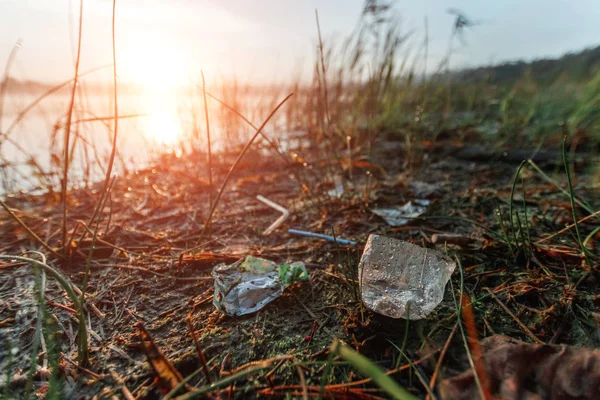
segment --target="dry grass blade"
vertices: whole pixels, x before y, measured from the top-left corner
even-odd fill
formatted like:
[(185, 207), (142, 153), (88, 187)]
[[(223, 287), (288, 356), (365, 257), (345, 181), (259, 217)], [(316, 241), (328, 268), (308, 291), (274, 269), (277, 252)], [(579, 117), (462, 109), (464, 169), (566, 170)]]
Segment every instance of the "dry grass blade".
[(210, 223), (215, 210), (218, 205), (222, 195), (233, 172), (248, 150), (254, 141), (260, 134), (266, 125), (284, 103), (295, 94), (291, 93), (284, 98), (271, 112), (267, 118), (257, 130), (247, 143), (230, 169), (223, 182), (215, 200), (211, 207), (210, 211), (202, 231), (199, 239), (203, 238)]
[(1, 80), (0, 85), (0, 138), (1, 140), (3, 113), (4, 99), (6, 92), (7, 87), (11, 68), (15, 60), (16, 54), (21, 45), (20, 41), (18, 41), (13, 47), (10, 53), (5, 66), (2, 82)]
[(331, 123), (328, 102), (328, 91), (326, 74), (326, 70), (324, 54), (324, 50), (319, 20), (318, 11), (319, 10), (315, 9), (315, 15), (317, 27), (319, 44), (319, 49), (321, 65), (321, 76), (323, 83), (323, 101), (325, 110), (325, 114), (327, 118), (327, 124)]
[(475, 367), (475, 373), (477, 374), (481, 387), (482, 393), (484, 400), (493, 400), (489, 385), (489, 380), (484, 365), (481, 350), (479, 343), (475, 319), (470, 298), (467, 294), (463, 293), (461, 297), (461, 306), (462, 316), (467, 332), (468, 343), (471, 350), (473, 360)]
[[(72, 121), (71, 124), (75, 125), (92, 122), (101, 122), (114, 121), (115, 117), (113, 114), (113, 116), (99, 117), (97, 116), (88, 118), (84, 118)], [(153, 114), (143, 113), (136, 113), (132, 114), (124, 115), (119, 115), (116, 117), (120, 120), (127, 119), (131, 119), (151, 116)], [(82, 140), (86, 140), (83, 137)]]
[[(113, 1), (112, 18), (112, 33), (113, 73), (113, 123), (114, 127), (113, 132), (113, 137), (110, 156), (101, 193), (101, 197), (96, 206), (88, 224), (88, 226), (92, 226), (94, 221), (101, 209), (100, 206), (104, 201), (104, 197), (108, 195), (108, 189), (110, 182), (113, 167), (116, 154), (116, 150), (119, 124), (118, 90), (117, 61), (116, 53), (115, 32), (116, 0)], [(85, 234), (79, 239), (82, 240)]]
[[(206, 92), (207, 96), (213, 99), (233, 113), (241, 119), (251, 127), (255, 131), (259, 129), (247, 118), (237, 110), (215, 96), (210, 93), (211, 92)], [(283, 154), (275, 142), (272, 141), (268, 136), (263, 133), (265, 132), (260, 131), (260, 135), (288, 165), (291, 165), (291, 163), (287, 157)]]
[(186, 323), (187, 325), (197, 350), (198, 357), (201, 363), (202, 368), (206, 379), (210, 385), (211, 381), (209, 370), (207, 366), (206, 358), (202, 349), (200, 346), (198, 339), (193, 327), (192, 322), (192, 316), (195, 308), (195, 304), (191, 310), (188, 314), (186, 318)]
[(580, 224), (599, 215), (600, 215), (600, 210), (597, 211), (587, 216), (582, 218), (578, 221), (569, 225), (568, 225), (564, 228), (548, 236), (538, 240), (533, 244), (540, 244), (549, 240), (575, 227), (577, 225), (575, 224)]
[(308, 388), (302, 367), (300, 364), (297, 364), (296, 367), (297, 372), (299, 376), (300, 382), (300, 384), (302, 388), (302, 396), (303, 400), (308, 400), (309, 398)]
[(210, 124), (208, 108), (207, 96), (205, 80), (204, 74), (201, 70), (202, 84), (202, 89), (203, 95), (205, 116), (206, 124), (207, 144), (208, 162), (207, 169), (209, 181), (209, 210), (212, 206), (213, 200), (213, 190), (212, 167), (212, 154), (211, 145)]
[(80, 0), (79, 13), (79, 20), (78, 39), (77, 52), (75, 66), (75, 71), (68, 112), (67, 113), (67, 120), (65, 130), (64, 146), (63, 175), (61, 185), (61, 196), (63, 207), (63, 222), (62, 226), (63, 252), (65, 256), (68, 250), (67, 235), (67, 215), (68, 211), (67, 190), (68, 185), (69, 157), (69, 145), (71, 130), (71, 124), (75, 102), (75, 98), (78, 85), (79, 68), (81, 53), (82, 34), (83, 22), (83, 0)]
[[(206, 94), (211, 98), (216, 101), (241, 119), (253, 129), (256, 131), (258, 128), (247, 118), (237, 110), (215, 96), (208, 92)], [(280, 149), (278, 145), (265, 134), (260, 130), (260, 135), (275, 152), (284, 162), (289, 167), (293, 167), (293, 164)], [(313, 195), (309, 186), (305, 185), (298, 175), (296, 171), (292, 168), (290, 168), (293, 176), (298, 183), (299, 187), (306, 188), (311, 199)]]
[(562, 150), (563, 160), (564, 166), (567, 179), (571, 209), (573, 220), (577, 241), (581, 249), (583, 255), (586, 260), (587, 264), (590, 266), (589, 253), (583, 242), (579, 227), (577, 216), (574, 190), (569, 166), (569, 162), (567, 157), (566, 146), (566, 142), (567, 138), (565, 134), (563, 141)]
[(58, 259), (64, 260), (64, 257), (57, 252), (53, 249), (24, 223), (8, 206), (5, 202), (0, 199), (0, 204), (22, 228), (26, 230), (30, 236), (50, 253)]

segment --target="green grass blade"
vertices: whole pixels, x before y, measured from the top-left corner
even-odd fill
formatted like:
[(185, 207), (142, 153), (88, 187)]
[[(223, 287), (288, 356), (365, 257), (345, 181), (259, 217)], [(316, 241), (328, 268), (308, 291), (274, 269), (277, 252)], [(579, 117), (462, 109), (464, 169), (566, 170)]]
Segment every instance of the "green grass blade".
[(589, 264), (588, 256), (588, 252), (581, 238), (577, 216), (576, 212), (575, 197), (571, 178), (568, 160), (566, 152), (566, 134), (563, 139), (562, 150), (563, 161), (568, 184), (569, 193), (569, 197), (571, 205), (572, 216), (574, 221), (574, 225), (577, 239), (577, 241), (580, 246), (587, 263)]
[(87, 328), (85, 324), (85, 314), (82, 301), (81, 302), (74, 289), (74, 285), (68, 280), (68, 278), (55, 269), (44, 263), (34, 259), (20, 256), (4, 255), (0, 255), (0, 260), (16, 260), (30, 263), (44, 270), (49, 275), (56, 279), (67, 294), (75, 306), (78, 314), (80, 340), (78, 344), (78, 357), (86, 356), (88, 351), (87, 347), (88, 341)]
[(532, 246), (532, 242), (530, 232), (530, 226), (528, 214), (527, 210), (526, 195), (525, 182), (523, 178), (521, 178), (522, 187), (523, 199), (524, 218), (525, 222), (526, 232), (529, 249), (531, 249), (533, 245)]
[(340, 357), (347, 361), (361, 374), (372, 379), (379, 387), (390, 395), (395, 399), (404, 400), (415, 400), (418, 398), (411, 394), (399, 385), (379, 367), (366, 357), (344, 345), (339, 342), (334, 342), (333, 348)]
[(514, 260), (516, 256), (516, 255), (513, 249), (513, 245), (510, 240), (508, 232), (504, 223), (504, 219), (500, 207), (498, 207), (496, 212), (501, 230), (503, 232), (504, 236), (503, 240), (505, 241), (509, 249), (511, 255)]
[(594, 236), (600, 232), (600, 227), (597, 227), (585, 238), (583, 242), (583, 246), (587, 249), (587, 244)]
[[(533, 160), (529, 159), (528, 162), (540, 175), (543, 179), (552, 184), (564, 194), (569, 197), (571, 197), (571, 195), (568, 191), (564, 189), (554, 180), (547, 175)], [(591, 214), (595, 213), (594, 212), (593, 208), (586, 202), (575, 197), (574, 196), (574, 201), (584, 209)], [(596, 218), (600, 220), (600, 216)]]
[(327, 362), (320, 384), (320, 388), (317, 400), (321, 400), (323, 397), (326, 385), (333, 368), (333, 363), (335, 355), (335, 346), (337, 342), (335, 340), (331, 345), (328, 357)]
[(516, 230), (514, 224), (514, 211), (513, 207), (514, 201), (514, 196), (518, 179), (520, 175), (521, 170), (526, 162), (524, 159), (520, 164), (515, 174), (512, 185), (509, 203), (509, 220), (515, 244), (518, 244), (518, 242), (516, 234)]

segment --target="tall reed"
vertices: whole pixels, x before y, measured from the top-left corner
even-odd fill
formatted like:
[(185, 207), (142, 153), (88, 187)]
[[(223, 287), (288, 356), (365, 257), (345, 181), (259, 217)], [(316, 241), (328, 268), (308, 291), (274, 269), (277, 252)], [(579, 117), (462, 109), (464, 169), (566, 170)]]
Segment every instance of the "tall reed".
[(67, 255), (69, 245), (67, 242), (67, 225), (68, 203), (67, 196), (69, 165), (69, 143), (71, 131), (71, 124), (75, 102), (75, 98), (77, 90), (81, 52), (83, 21), (83, 0), (80, 0), (79, 13), (79, 24), (78, 33), (77, 52), (75, 64), (75, 70), (69, 106), (67, 113), (67, 118), (65, 130), (64, 145), (64, 153), (63, 176), (61, 184), (61, 196), (63, 207), (62, 237), (63, 239), (63, 254)]

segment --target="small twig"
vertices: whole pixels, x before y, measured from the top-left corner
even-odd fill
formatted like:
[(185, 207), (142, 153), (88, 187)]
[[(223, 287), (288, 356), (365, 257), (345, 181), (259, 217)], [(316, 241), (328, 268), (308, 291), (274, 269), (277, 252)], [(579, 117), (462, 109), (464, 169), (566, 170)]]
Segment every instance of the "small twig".
[(61, 354), (63, 359), (76, 368), (81, 371), (84, 372), (94, 378), (98, 380), (102, 379), (104, 377), (88, 369), (81, 366), (74, 361), (69, 358), (66, 354), (62, 353)]
[[(155, 259), (169, 260), (169, 261), (174, 259), (171, 257), (162, 256), (154, 255), (150, 256), (147, 254), (137, 253), (118, 246), (114, 244), (102, 239), (97, 237), (96, 242), (107, 246), (127, 255), (138, 257), (149, 257)], [(83, 226), (86, 231), (92, 235), (94, 234), (94, 231), (88, 227), (85, 222), (81, 221), (77, 221), (76, 227), (79, 225)], [(83, 239), (80, 237), (80, 241)]]
[(269, 359), (246, 364), (228, 373), (224, 378), (219, 381), (201, 387), (177, 397), (178, 400), (189, 400), (204, 397), (208, 393), (210, 393), (222, 387), (231, 385), (236, 381), (243, 378), (250, 373), (263, 369), (269, 368), (272, 364), (281, 360), (282, 359), (292, 359), (294, 356), (282, 355)]
[(70, 307), (51, 301), (45, 301), (46, 305), (54, 307), (59, 308), (70, 313), (74, 315), (77, 315), (77, 311), (74, 309)]
[[(80, 291), (80, 300), (79, 305), (82, 310), (80, 314), (80, 319), (84, 317), (83, 309), (85, 302), (86, 289), (91, 275), (91, 266), (96, 242), (98, 235), (98, 231), (101, 220), (100, 215), (97, 220), (90, 248), (87, 257), (83, 279), (82, 288)], [(84, 350), (79, 352), (79, 357), (80, 363), (85, 366), (89, 361), (89, 349), (88, 338), (85, 323), (80, 321), (79, 328), (79, 336), (78, 334), (79, 347)], [(114, 182), (114, 178), (111, 182), (105, 181), (105, 187), (99, 202), (98, 209), (103, 210), (106, 200)], [(114, 26), (114, 2), (113, 4), (113, 28)], [(116, 141), (113, 145), (113, 149), (116, 147)], [(67, 254), (67, 248), (65, 245), (65, 254)], [(91, 328), (88, 332), (92, 333)], [(107, 180), (109, 176), (107, 172)]]
[(209, 244), (213, 243), (218, 241), (218, 239), (213, 239), (203, 243), (181, 252), (177, 258), (179, 266), (182, 266), (184, 259), (184, 255), (187, 253), (192, 253), (203, 248)]
[(476, 241), (472, 238), (461, 234), (443, 233), (436, 233), (431, 236), (431, 242), (434, 244), (452, 244), (460, 246), (465, 246)]

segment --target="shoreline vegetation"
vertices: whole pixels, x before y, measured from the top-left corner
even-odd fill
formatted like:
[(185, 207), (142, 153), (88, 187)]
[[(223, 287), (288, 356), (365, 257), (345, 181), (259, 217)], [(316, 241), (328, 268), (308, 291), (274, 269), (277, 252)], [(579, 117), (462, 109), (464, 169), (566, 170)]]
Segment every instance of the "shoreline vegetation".
[[(0, 97), (3, 104), (18, 89), (40, 92), (12, 120), (0, 111), (0, 175), (16, 189), (0, 197), (0, 398), (186, 399), (199, 398), (386, 398), (407, 399), (492, 398), (514, 383), (499, 365), (498, 341), (519, 346), (524, 354), (561, 349), (568, 360), (511, 360), (524, 371), (517, 389), (544, 396), (553, 388), (569, 391), (580, 390), (570, 372), (555, 366), (597, 361), (600, 344), (600, 80), (600, 47), (560, 58), (453, 72), (451, 54), (473, 22), (457, 11), (447, 55), (435, 74), (427, 74), (428, 37), (403, 33), (393, 6), (370, 0), (352, 35), (336, 43), (321, 37), (317, 13), (313, 79), (303, 84), (298, 80), (267, 88), (236, 83), (189, 86), (181, 100), (189, 104), (185, 139), (155, 157), (149, 165), (113, 171), (115, 163), (124, 165), (118, 144), (126, 117), (118, 100), (137, 87), (117, 84), (118, 55), (113, 41), (113, 83), (96, 88), (82, 72), (58, 87), (19, 82), (10, 79), (10, 62), (5, 71)], [(357, 272), (362, 249), (370, 233), (390, 237), (439, 251), (457, 263), (441, 303), (427, 318), (417, 321), (387, 318), (364, 308)], [(302, 261), (310, 279), (294, 284), (260, 311), (244, 317), (228, 317), (214, 308), (212, 268), (222, 263), (232, 264), (250, 254), (280, 264)], [(14, 136), (15, 129), (60, 91), (70, 92), (69, 108), (56, 115), (48, 168), (30, 155), (27, 164), (39, 190), (20, 190), (18, 170), (2, 153), (9, 144), (24, 155), (31, 154)], [(397, 210), (418, 199), (423, 213), (394, 226), (373, 210)], [(92, 115), (85, 103), (95, 88), (110, 97), (111, 115)], [(295, 230), (341, 238), (350, 245), (291, 234)], [(74, 174), (74, 160), (81, 160), (97, 173)], [(99, 130), (106, 132), (103, 152), (90, 136)], [(550, 378), (539, 371), (545, 367), (559, 372)]]

